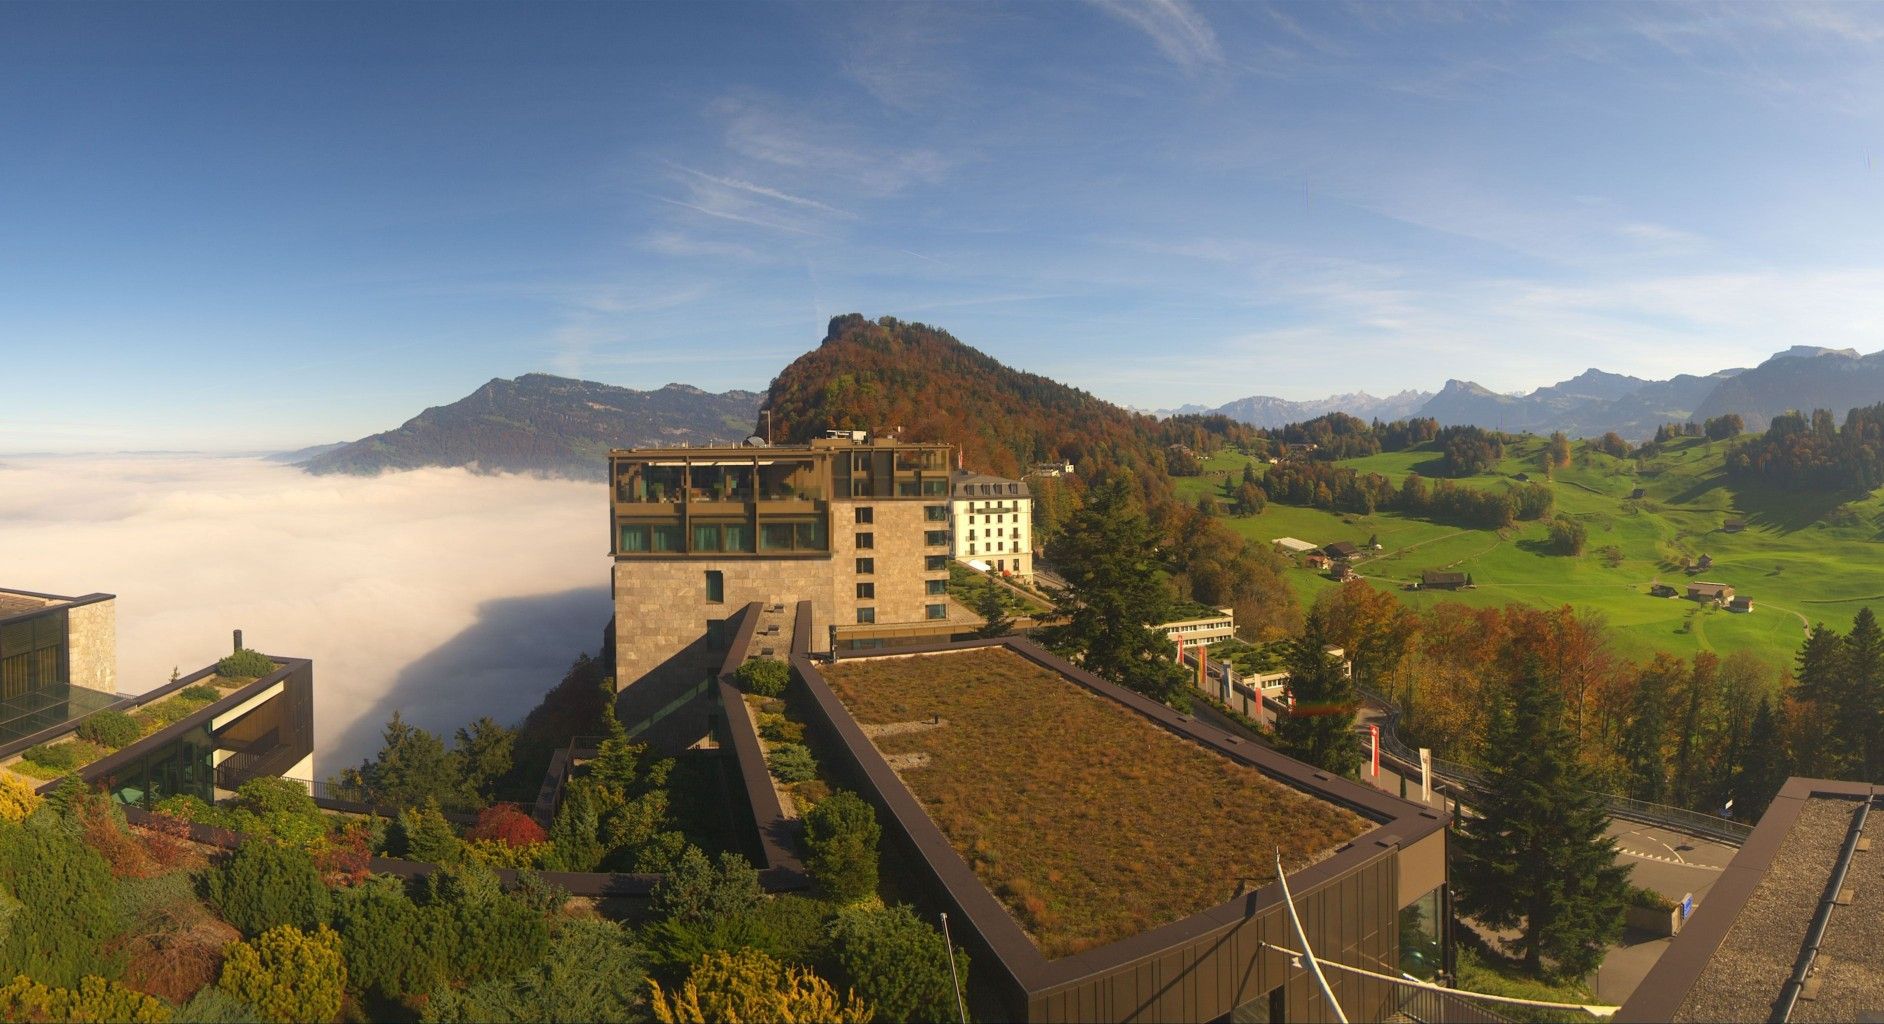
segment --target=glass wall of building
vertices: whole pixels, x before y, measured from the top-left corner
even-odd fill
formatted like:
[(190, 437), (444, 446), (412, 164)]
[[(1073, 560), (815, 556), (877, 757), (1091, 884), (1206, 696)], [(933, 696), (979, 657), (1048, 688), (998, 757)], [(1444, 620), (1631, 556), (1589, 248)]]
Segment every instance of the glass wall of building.
[(105, 787), (120, 802), (150, 808), (163, 799), (179, 795), (195, 796), (206, 801), (214, 800), (213, 743), (208, 726), (202, 725), (186, 731), (182, 736), (159, 745), (111, 773)]
[(117, 702), (114, 694), (68, 685), (69, 655), (67, 640), (67, 612), (61, 608), (0, 624), (0, 742), (8, 742), (54, 726), (60, 725)]
[(1443, 887), (1436, 887), (1399, 911), (1399, 965), (1402, 972), (1419, 980), (1434, 981), (1444, 969)]

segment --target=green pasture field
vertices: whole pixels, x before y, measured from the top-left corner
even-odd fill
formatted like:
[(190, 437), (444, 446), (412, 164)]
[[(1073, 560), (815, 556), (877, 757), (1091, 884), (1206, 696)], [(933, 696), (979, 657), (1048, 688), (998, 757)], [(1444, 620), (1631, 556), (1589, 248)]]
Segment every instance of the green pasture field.
[[(1600, 612), (1612, 627), (1618, 653), (1642, 659), (1659, 650), (1681, 655), (1749, 649), (1774, 665), (1791, 663), (1807, 624), (1821, 622), (1842, 631), (1866, 603), (1884, 610), (1884, 502), (1877, 492), (1844, 501), (1835, 496), (1729, 485), (1722, 462), (1731, 443), (1683, 438), (1648, 460), (1614, 459), (1578, 442), (1571, 466), (1547, 478), (1541, 467), (1542, 438), (1528, 437), (1506, 447), (1506, 457), (1492, 472), (1455, 481), (1464, 486), (1499, 489), (1515, 486), (1517, 473), (1552, 487), (1557, 512), (1581, 521), (1589, 534), (1586, 550), (1575, 558), (1548, 553), (1545, 524), (1532, 521), (1502, 532), (1449, 526), (1387, 512), (1364, 516), (1271, 504), (1259, 516), (1225, 518), (1238, 533), (1266, 543), (1287, 535), (1318, 544), (1377, 537), (1384, 550), (1355, 566), (1360, 575), (1417, 608), (1449, 600), (1477, 607), (1499, 607), (1515, 602), (1551, 608), (1563, 604)], [(1650, 583), (1664, 582), (1682, 591), (1691, 580), (1725, 583), (1754, 600), (1754, 613), (1744, 614), (1648, 595)], [(1409, 472), (1437, 475), (1437, 455), (1424, 449), (1347, 460), (1340, 464), (1400, 481)], [(1239, 481), (1246, 456), (1220, 453), (1205, 463), (1205, 475), (1176, 481), (1186, 501), (1219, 491), (1222, 472)], [(1452, 592), (1403, 590), (1427, 568), (1469, 572), (1476, 587)], [(1289, 572), (1290, 583), (1305, 604), (1334, 583), (1304, 567)], [(1682, 572), (1682, 559), (1712, 556), (1712, 568), (1693, 577)], [(1723, 527), (1729, 518), (1746, 519), (1746, 529), (1730, 533)], [(1613, 546), (1621, 557), (1612, 567), (1605, 551)]]

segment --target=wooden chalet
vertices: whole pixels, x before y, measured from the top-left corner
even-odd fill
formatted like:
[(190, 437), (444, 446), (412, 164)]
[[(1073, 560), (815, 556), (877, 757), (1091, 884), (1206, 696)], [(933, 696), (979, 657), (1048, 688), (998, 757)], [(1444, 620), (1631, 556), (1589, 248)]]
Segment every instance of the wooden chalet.
[(1456, 590), (1465, 587), (1468, 582), (1468, 575), (1463, 572), (1439, 570), (1423, 570), (1421, 576), (1421, 589), (1433, 589)]
[(1687, 585), (1687, 597), (1693, 600), (1726, 604), (1734, 599), (1734, 591), (1731, 585), (1707, 582), (1694, 582)]
[(1729, 611), (1736, 612), (1750, 613), (1754, 610), (1753, 601), (1749, 596), (1740, 595), (1732, 598), (1728, 605)]
[(1353, 542), (1340, 541), (1324, 545), (1322, 551), (1332, 560), (1352, 560), (1360, 557), (1361, 553), (1358, 547)]
[(1676, 598), (1680, 596), (1680, 592), (1676, 588), (1671, 585), (1660, 583), (1656, 583), (1651, 586), (1650, 595), (1654, 597), (1665, 598)]

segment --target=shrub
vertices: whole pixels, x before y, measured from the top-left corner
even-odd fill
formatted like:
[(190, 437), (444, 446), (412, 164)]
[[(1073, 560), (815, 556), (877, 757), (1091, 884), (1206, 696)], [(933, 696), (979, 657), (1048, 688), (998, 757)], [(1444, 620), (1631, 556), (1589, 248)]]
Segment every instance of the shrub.
[(767, 759), (767, 764), (773, 774), (782, 781), (788, 783), (804, 782), (815, 778), (817, 773), (816, 763), (808, 748), (801, 744), (784, 743), (774, 747)]
[(512, 848), (548, 842), (548, 835), (538, 823), (516, 805), (506, 803), (495, 804), (480, 811), (477, 822), (465, 835), (467, 840), (496, 840)]
[(114, 750), (121, 748), (143, 736), (143, 726), (128, 714), (111, 710), (100, 710), (83, 719), (77, 729), (78, 736)]
[(450, 864), (459, 861), (463, 856), (462, 843), (434, 800), (422, 809), (409, 808), (401, 813), (389, 837), (389, 846), (396, 857), (427, 863)]
[[(899, 904), (883, 909), (856, 907), (841, 912), (831, 931), (831, 959), (861, 997), (875, 1005), (880, 1016), (888, 1020), (952, 1020), (958, 1013), (955, 984), (948, 963), (948, 950), (941, 933), (920, 919), (908, 906)], [(956, 950), (956, 971), (965, 987), (968, 967), (966, 953)]]
[(115, 878), (147, 878), (156, 872), (156, 865), (151, 859), (144, 844), (132, 835), (121, 807), (101, 794), (88, 794), (73, 803), (71, 817), (79, 826), (82, 839), (105, 860)]
[(464, 989), (440, 988), (427, 999), (421, 1020), (433, 1024), (485, 1023), (508, 1024), (552, 1020), (593, 1021), (625, 1021), (645, 1019), (645, 1002), (640, 986), (628, 982), (645, 974), (640, 953), (619, 926), (602, 918), (564, 921), (555, 931), (555, 955), (530, 969), (510, 977), (480, 982)]
[(339, 1012), (348, 980), (340, 937), (323, 924), (310, 933), (285, 925), (269, 929), (251, 941), (232, 945), (225, 960), (220, 985), (225, 991), (249, 1004), (262, 1019), (284, 1023), (332, 1020)]
[(558, 914), (567, 904), (571, 896), (569, 891), (546, 881), (535, 870), (520, 870), (517, 877), (517, 886), (509, 895), (518, 902), (535, 913), (546, 915)]
[(242, 783), (237, 792), (240, 801), (259, 816), (276, 812), (300, 814), (319, 815), (320, 810), (304, 782), (269, 776), (261, 776)]
[(49, 769), (60, 771), (71, 769), (80, 763), (80, 754), (84, 751), (77, 744), (67, 742), (63, 743), (40, 743), (27, 748), (22, 754), (22, 758)]
[(776, 659), (756, 658), (745, 662), (736, 670), (735, 677), (743, 689), (758, 696), (777, 697), (784, 695), (790, 676), (788, 665)]
[(426, 910), (440, 915), (447, 954), (446, 974), (451, 981), (470, 982), (508, 976), (537, 965), (547, 952), (547, 926), (542, 916), (503, 895), (501, 886), (491, 870), (474, 861), (442, 868), (428, 876)]
[(370, 874), (372, 837), (370, 828), (362, 822), (351, 822), (338, 832), (325, 835), (316, 843), (311, 852), (316, 867), (325, 883), (331, 886), (349, 886), (361, 884)]
[(0, 820), (15, 824), (20, 823), (42, 805), (43, 801), (29, 784), (11, 773), (0, 772)]
[(222, 694), (214, 687), (200, 684), (187, 687), (178, 692), (176, 696), (193, 702), (212, 703), (221, 699)]
[(702, 851), (689, 846), (651, 891), (651, 908), (656, 916), (686, 921), (728, 920), (743, 916), (757, 907), (764, 898), (755, 868), (740, 855), (730, 852), (722, 852), (717, 870)]
[(653, 1016), (664, 1024), (703, 1024), (710, 1021), (751, 1020), (810, 1020), (861, 1024), (872, 1019), (873, 1009), (853, 992), (841, 998), (830, 984), (809, 970), (787, 966), (757, 950), (745, 949), (733, 953), (719, 952), (709, 953), (694, 967), (683, 987), (670, 997), (651, 981)]
[(217, 663), (216, 673), (224, 679), (252, 679), (267, 675), (275, 671), (276, 665), (272, 660), (256, 651), (244, 648), (224, 657)]
[(116, 976), (120, 958), (105, 952), (107, 942), (118, 934), (120, 918), (115, 899), (116, 885), (104, 860), (78, 838), (78, 830), (52, 813), (48, 806), (18, 825), (0, 826), (0, 914), (9, 924), (0, 937), (0, 964), (50, 985), (72, 987), (87, 975)]
[(1675, 900), (1656, 891), (1641, 886), (1630, 886), (1625, 898), (1628, 905), (1651, 910), (1667, 912), (1672, 911), (1679, 905)]
[(1548, 547), (1554, 552), (1561, 555), (1575, 556), (1582, 554), (1587, 538), (1586, 528), (1578, 521), (1560, 516), (1550, 522), (1548, 530)]
[(332, 895), (322, 882), (319, 870), (307, 850), (253, 837), (244, 842), (220, 869), (210, 872), (207, 885), (210, 901), (224, 919), (249, 937), (286, 924), (306, 931), (324, 925), (330, 919)]
[(758, 731), (763, 738), (774, 743), (802, 743), (805, 733), (804, 724), (792, 720), (779, 713), (761, 712), (758, 717)]
[(817, 963), (824, 947), (832, 909), (830, 904), (822, 900), (795, 894), (782, 894), (769, 897), (747, 916), (751, 929), (749, 944), (784, 962)]
[(251, 1024), (259, 1018), (255, 1009), (216, 985), (211, 985), (203, 988), (181, 1005), (174, 1018), (180, 1024)]
[(432, 990), (444, 982), (440, 915), (425, 912), (410, 899), (401, 880), (383, 875), (370, 877), (366, 882), (336, 895), (334, 919), (341, 939), (349, 979), (356, 989), (392, 999)]
[(873, 809), (853, 792), (839, 792), (820, 802), (806, 816), (805, 842), (808, 850), (807, 867), (815, 880), (836, 899), (847, 903), (875, 894), (878, 878), (878, 846), (881, 830)]
[(465, 842), (462, 847), (464, 854), (470, 859), (493, 869), (523, 870), (536, 868), (554, 851), (549, 843), (541, 843), (513, 846), (497, 839), (472, 839)]
[(13, 1021), (64, 1022), (110, 1021), (131, 1024), (164, 1024), (171, 1019), (171, 1009), (158, 999), (96, 976), (83, 977), (76, 989), (52, 987), (37, 982), (25, 975), (20, 975), (0, 989), (0, 1019)]

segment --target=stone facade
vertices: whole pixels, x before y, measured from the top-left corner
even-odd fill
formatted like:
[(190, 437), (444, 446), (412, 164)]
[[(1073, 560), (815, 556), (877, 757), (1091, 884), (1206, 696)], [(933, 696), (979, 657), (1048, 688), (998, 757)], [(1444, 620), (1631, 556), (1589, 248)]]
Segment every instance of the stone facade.
[(71, 685), (112, 694), (116, 693), (115, 601), (111, 598), (72, 606), (67, 612), (69, 681)]
[[(924, 501), (903, 499), (833, 503), (832, 544), (835, 568), (833, 605), (839, 625), (858, 623), (858, 608), (873, 608), (875, 624), (926, 622), (928, 605), (948, 603), (946, 593), (929, 594), (932, 579), (945, 591), (947, 579), (948, 527), (945, 502), (939, 499)], [(866, 575), (856, 572), (858, 558), (870, 558), (872, 571)], [(869, 597), (858, 597), (858, 584), (868, 583), (875, 592)], [(872, 546), (867, 550), (857, 547), (860, 534), (869, 534)], [(856, 521), (860, 509), (869, 509), (870, 524), (861, 524)], [(942, 564), (936, 569), (927, 568), (929, 556), (942, 556)], [(929, 508), (943, 509), (935, 520), (930, 518)], [(935, 534), (942, 543), (929, 544), (930, 534)]]
[[(700, 641), (712, 622), (722, 621), (750, 602), (792, 603), (807, 599), (813, 603), (813, 649), (822, 650), (833, 617), (834, 561), (831, 557), (768, 558), (707, 558), (688, 556), (669, 559), (620, 560), (613, 565), (613, 585), (617, 692), (626, 690)], [(722, 573), (723, 601), (708, 601), (707, 573)]]

